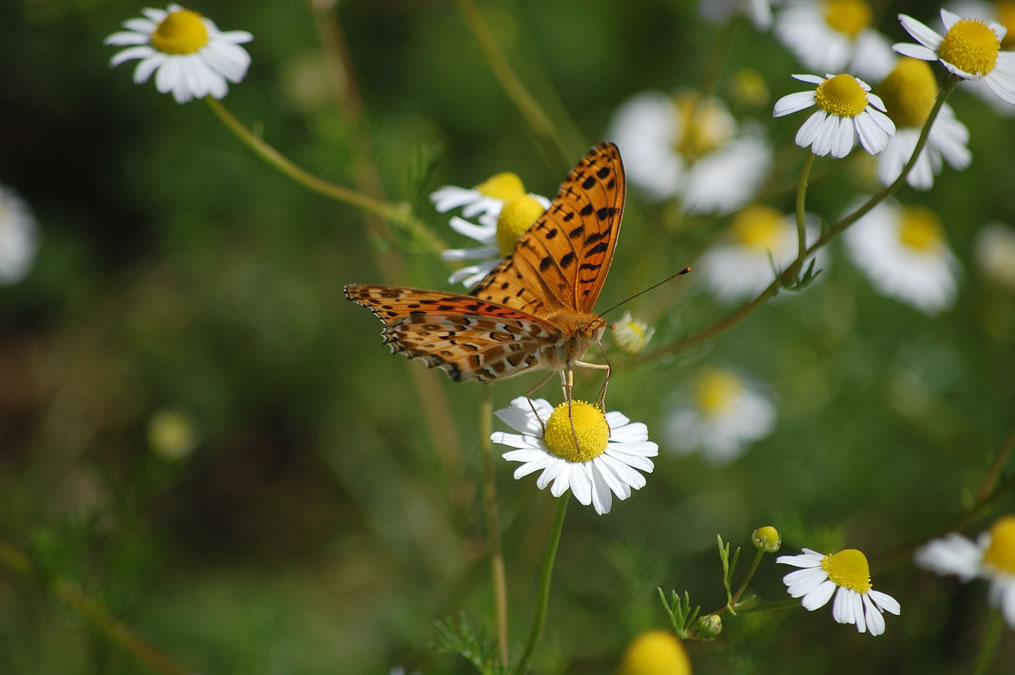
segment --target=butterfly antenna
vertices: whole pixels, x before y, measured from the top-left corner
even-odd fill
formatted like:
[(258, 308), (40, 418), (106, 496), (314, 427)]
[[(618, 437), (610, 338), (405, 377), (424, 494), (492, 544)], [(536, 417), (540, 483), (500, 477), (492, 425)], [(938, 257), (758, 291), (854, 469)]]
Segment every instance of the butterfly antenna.
[(606, 310), (600, 313), (600, 316), (604, 316), (609, 312), (634, 299), (666, 283), (679, 276), (689, 273), (691, 269), (690, 267), (686, 267), (676, 273), (657, 283), (643, 290), (612, 306)]

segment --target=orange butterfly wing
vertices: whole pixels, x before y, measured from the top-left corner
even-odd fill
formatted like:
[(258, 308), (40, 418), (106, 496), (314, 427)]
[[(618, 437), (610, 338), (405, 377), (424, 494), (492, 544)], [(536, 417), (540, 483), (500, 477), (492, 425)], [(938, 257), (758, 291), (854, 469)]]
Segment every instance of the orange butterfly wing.
[(453, 381), (477, 380), (483, 382), (514, 376), (540, 365), (539, 349), (554, 343), (561, 331), (544, 320), (507, 306), (457, 294), (409, 288), (351, 284), (345, 287), (346, 298), (369, 309), (385, 324), (382, 335), (393, 353), (402, 353), (408, 357), (423, 360), (428, 366), (443, 369)]
[(589, 151), (563, 182), (558, 195), (544, 214), (519, 239), (513, 252), (483, 279), (471, 293), (479, 299), (502, 304), (539, 316), (555, 310), (566, 309), (584, 313), (591, 312), (600, 293), (612, 261), (619, 233), (626, 192), (625, 173), (618, 148), (612, 143), (602, 143)]

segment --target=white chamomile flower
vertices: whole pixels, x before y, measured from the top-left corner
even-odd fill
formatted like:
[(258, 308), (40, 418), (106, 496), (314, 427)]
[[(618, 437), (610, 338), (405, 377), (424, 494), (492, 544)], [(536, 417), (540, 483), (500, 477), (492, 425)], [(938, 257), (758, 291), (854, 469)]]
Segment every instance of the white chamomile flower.
[(463, 206), (462, 214), (466, 219), (477, 215), (490, 214), (495, 218), (505, 203), (526, 193), (522, 180), (513, 172), (501, 172), (472, 188), (448, 185), (440, 188), (430, 195), (430, 200), (440, 214)]
[(699, 7), (702, 16), (710, 20), (718, 22), (727, 22), (734, 14), (742, 14), (748, 17), (758, 30), (766, 30), (771, 25), (772, 19), (771, 4), (769, 0), (701, 0)]
[(191, 10), (187, 10), (176, 4), (170, 4), (166, 10), (148, 8), (141, 10), (146, 18), (130, 19), (123, 24), (128, 31), (115, 33), (106, 38), (105, 45), (131, 46), (113, 56), (111, 67), (132, 59), (141, 59), (134, 72), (135, 84), (145, 83), (154, 71), (156, 87), (160, 93), (172, 93), (178, 104), (210, 95), (221, 100), (227, 92), (227, 80), (238, 84), (243, 78), (251, 61), (248, 53), (238, 45), (251, 41), (254, 37), (247, 31), (220, 32), (212, 21)]
[(804, 547), (804, 554), (779, 556), (776, 562), (802, 568), (785, 576), (783, 580), (790, 595), (795, 598), (803, 598), (802, 606), (811, 612), (825, 606), (834, 594), (833, 617), (838, 623), (855, 625), (860, 633), (869, 631), (872, 636), (882, 635), (885, 630), (884, 612), (899, 615), (901, 610), (900, 604), (893, 597), (872, 588), (868, 561), (861, 551), (854, 549), (847, 549), (834, 554), (826, 555)]
[(999, 23), (972, 18), (965, 19), (942, 8), (940, 17), (947, 31), (943, 37), (926, 25), (907, 15), (900, 14), (899, 19), (906, 31), (921, 44), (899, 43), (894, 46), (895, 51), (913, 58), (929, 61), (939, 61), (954, 75), (965, 80), (983, 80), (999, 99), (1010, 104), (1015, 104), (1015, 52), (1000, 51), (1002, 41), (1008, 30)]
[[(889, 185), (896, 180), (915, 149), (917, 142), (938, 94), (938, 87), (932, 70), (927, 62), (903, 57), (879, 87), (879, 92), (886, 105), (888, 114), (896, 125), (896, 131), (879, 157), (878, 176), (882, 184)], [(934, 175), (939, 174), (945, 161), (957, 171), (967, 167), (971, 160), (971, 154), (967, 147), (969, 132), (965, 125), (956, 119), (954, 112), (948, 104), (943, 104), (932, 126), (923, 150), (907, 177), (907, 183), (915, 189), (928, 190), (933, 186)]]
[(806, 68), (823, 72), (854, 72), (865, 78), (879, 80), (888, 73), (894, 62), (891, 46), (887, 39), (872, 28), (873, 13), (870, 5), (862, 0), (824, 0), (820, 2), (809, 1), (796, 3), (777, 14), (774, 27), (775, 34), (797, 57)]
[(727, 462), (739, 456), (752, 442), (768, 435), (774, 427), (776, 414), (773, 404), (752, 385), (728, 369), (708, 368), (699, 373), (694, 382), (691, 401), (678, 401), (676, 412), (670, 416), (665, 428), (666, 441), (679, 453), (686, 454), (701, 448), (708, 460), (717, 463)]
[(523, 463), (514, 472), (515, 480), (540, 470), (537, 486), (541, 490), (551, 485), (551, 494), (558, 498), (569, 489), (582, 505), (592, 504), (598, 514), (607, 514), (611, 508), (613, 495), (622, 500), (629, 498), (633, 489), (644, 487), (646, 480), (640, 472), (651, 473), (655, 466), (649, 458), (658, 455), (658, 445), (648, 440), (647, 427), (642, 423), (633, 423), (622, 413), (614, 411), (604, 415), (598, 407), (579, 401), (572, 401), (573, 428), (569, 416), (567, 401), (554, 408), (545, 399), (530, 401), (525, 397), (516, 397), (508, 408), (497, 411), (496, 416), (521, 434), (496, 432), (491, 435), (492, 442), (516, 448), (503, 454), (504, 459)]
[[(982, 2), (975, 0), (947, 4), (946, 9), (962, 17), (977, 18), (987, 22), (997, 22), (1007, 31), (1001, 42), (1001, 49), (1011, 51), (1015, 46), (1015, 0), (998, 0), (993, 3)], [(966, 86), (966, 90), (981, 99), (1000, 115), (1007, 117), (1015, 116), (1015, 108), (998, 98), (987, 83), (982, 80), (972, 80)]]
[(494, 206), (488, 205), (485, 213), (479, 216), (478, 225), (457, 216), (451, 218), (450, 225), (452, 229), (479, 242), (481, 246), (468, 249), (449, 249), (441, 252), (442, 259), (449, 262), (469, 260), (481, 260), (481, 262), (465, 266), (453, 272), (448, 279), (451, 284), (460, 283), (471, 288), (490, 272), (502, 259), (512, 252), (518, 239), (550, 207), (550, 201), (544, 197), (523, 193)]
[(794, 93), (783, 97), (776, 102), (773, 112), (774, 118), (788, 115), (817, 105), (819, 109), (809, 117), (797, 132), (795, 141), (798, 146), (811, 149), (814, 154), (820, 156), (831, 155), (839, 159), (851, 152), (856, 136), (866, 152), (874, 156), (886, 147), (889, 136), (895, 133), (895, 125), (885, 113), (885, 103), (871, 89), (867, 83), (849, 74), (828, 75), (824, 79), (815, 75), (792, 75), (794, 79), (817, 85), (816, 90)]
[(978, 577), (990, 580), (989, 599), (991, 604), (999, 607), (1009, 627), (1015, 628), (1015, 516), (1008, 515), (999, 519), (989, 531), (984, 533), (974, 542), (961, 535), (953, 533), (943, 538), (933, 540), (916, 551), (915, 558), (916, 564), (940, 574), (955, 574), (964, 582)]
[(29, 271), (37, 249), (37, 237), (35, 220), (26, 203), (11, 190), (0, 186), (0, 284), (13, 284), (24, 278)]
[(990, 280), (1015, 292), (1015, 229), (998, 223), (993, 223), (984, 227), (977, 236), (975, 244), (975, 256), (984, 275)]
[(636, 354), (641, 352), (654, 335), (655, 329), (643, 321), (634, 319), (630, 312), (625, 312), (621, 319), (611, 326), (614, 336), (614, 340), (621, 349), (629, 354)]
[(691, 213), (730, 212), (745, 204), (758, 190), (771, 162), (772, 153), (759, 128), (750, 124), (739, 130), (736, 121), (722, 102), (714, 97), (701, 102), (699, 95), (687, 91), (674, 98), (658, 92), (642, 92), (624, 103), (614, 115), (609, 135), (618, 145), (623, 153), (628, 180), (650, 199), (660, 201), (681, 197), (684, 209)]
[[(765, 205), (750, 205), (734, 216), (725, 241), (709, 249), (695, 265), (699, 277), (717, 298), (724, 302), (733, 302), (745, 297), (757, 295), (772, 282), (776, 274), (775, 269), (784, 270), (797, 258), (799, 251), (795, 220)], [(808, 227), (805, 232), (808, 245), (816, 239), (816, 228)], [(823, 268), (827, 262), (823, 252), (819, 252), (816, 268)]]
[(846, 231), (844, 238), (850, 258), (866, 275), (879, 293), (916, 307), (929, 315), (933, 315), (948, 307), (954, 302), (957, 292), (958, 263), (948, 246), (940, 220), (932, 211), (920, 206), (904, 207), (886, 202), (878, 205)]

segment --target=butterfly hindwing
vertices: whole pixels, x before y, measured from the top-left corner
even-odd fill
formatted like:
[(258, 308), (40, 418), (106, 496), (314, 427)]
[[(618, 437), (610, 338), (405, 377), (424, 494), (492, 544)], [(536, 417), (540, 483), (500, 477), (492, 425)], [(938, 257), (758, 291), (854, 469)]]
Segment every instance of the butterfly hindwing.
[(592, 149), (571, 172), (563, 183), (557, 197), (548, 209), (518, 241), (513, 252), (479, 283), (472, 293), (475, 297), (509, 306), (539, 316), (560, 308), (590, 313), (600, 293), (612, 260), (619, 232), (626, 191), (625, 175), (619, 151), (613, 143), (603, 143)]

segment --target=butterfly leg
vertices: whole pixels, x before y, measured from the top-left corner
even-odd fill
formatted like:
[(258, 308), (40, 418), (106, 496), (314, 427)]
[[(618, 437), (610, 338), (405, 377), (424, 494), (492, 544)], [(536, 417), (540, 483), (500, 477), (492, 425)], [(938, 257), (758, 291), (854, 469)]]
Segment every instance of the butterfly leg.
[(540, 388), (555, 374), (551, 371), (547, 376), (542, 379), (532, 388), (525, 394), (525, 396), (533, 412), (541, 426), (544, 437), (545, 435), (545, 425), (534, 405), (532, 400), (531, 395)]
[[(597, 364), (580, 361), (575, 361), (574, 365), (593, 369), (606, 370), (606, 377), (601, 388), (598, 401), (599, 407), (605, 416), (605, 397), (609, 381), (612, 371), (612, 367), (607, 358), (607, 363), (603, 364)], [(605, 358), (605, 349), (604, 356)]]

